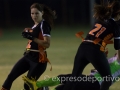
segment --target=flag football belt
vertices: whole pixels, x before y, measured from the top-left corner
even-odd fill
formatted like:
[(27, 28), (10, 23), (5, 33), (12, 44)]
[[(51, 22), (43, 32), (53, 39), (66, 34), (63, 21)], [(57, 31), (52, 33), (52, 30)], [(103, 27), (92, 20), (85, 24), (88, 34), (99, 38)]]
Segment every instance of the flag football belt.
[(39, 52), (39, 50), (29, 49), (27, 47), (26, 51), (28, 52), (32, 51), (35, 52)]
[[(26, 48), (26, 53), (29, 53), (30, 51), (35, 52), (41, 52), (38, 50)], [(51, 65), (50, 72), (52, 70), (52, 66), (51, 62), (47, 59), (47, 62)], [(45, 52), (46, 54), (46, 50), (42, 50)]]
[[(82, 41), (94, 43), (95, 45), (94, 41), (90, 40), (84, 40)], [(99, 43), (95, 44), (101, 46), (105, 48), (104, 46), (103, 46)]]
[[(27, 48), (26, 51), (27, 52), (33, 51), (34, 52), (41, 52), (39, 50), (31, 49)], [(46, 51), (45, 49), (44, 51)]]
[[(95, 44), (101, 46), (100, 49), (102, 51), (106, 53), (107, 56), (108, 51), (108, 50), (109, 49), (105, 48), (107, 44), (113, 44), (113, 41), (111, 40), (103, 40), (99, 38), (97, 38), (94, 40), (85, 40), (83, 36), (81, 36), (85, 33), (81, 31), (75, 34), (77, 38), (78, 37), (79, 39), (79, 36), (82, 40), (82, 42), (87, 41), (85, 42), (90, 42)], [(98, 43), (100, 42), (104, 43), (105, 46), (101, 45), (103, 44)]]

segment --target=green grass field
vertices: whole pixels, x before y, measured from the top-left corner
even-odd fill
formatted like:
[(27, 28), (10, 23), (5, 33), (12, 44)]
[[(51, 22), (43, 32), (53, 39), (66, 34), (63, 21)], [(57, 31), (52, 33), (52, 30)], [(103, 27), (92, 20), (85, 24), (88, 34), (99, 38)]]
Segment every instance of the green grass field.
[[(73, 65), (74, 59), (74, 57), (76, 53), (78, 47), (81, 42), (81, 40), (80, 38), (76, 38), (75, 33), (76, 33), (81, 30), (85, 32), (85, 34), (90, 27), (84, 26), (87, 28), (77, 27), (64, 27), (60, 26), (62, 27), (56, 27), (52, 30), (51, 35), (51, 45), (49, 49), (47, 50), (48, 52), (48, 57), (52, 64), (53, 69), (50, 72), (50, 65), (49, 63), (47, 69), (45, 72), (41, 77), (39, 80), (45, 79), (44, 78), (45, 74), (46, 75), (50, 77), (56, 76), (56, 75), (60, 74), (64, 74), (71, 73)], [(13, 28), (15, 29), (8, 29), (10, 30), (3, 29), (3, 34), (0, 38), (0, 86), (2, 86), (2, 84), (6, 78), (14, 64), (21, 58), (25, 49), (25, 47), (27, 43), (27, 39), (22, 38), (21, 34), (21, 30), (22, 32), (23, 28), (18, 28), (20, 29)], [(16, 79), (13, 83), (11, 90), (19, 90), (23, 88), (23, 82), (21, 76), (20, 77)], [(113, 45), (108, 45), (109, 51), (109, 57), (113, 56), (113, 55), (115, 52)], [(115, 84), (111, 86), (110, 90), (119, 90), (119, 88), (120, 82), (116, 82)], [(85, 74), (89, 74), (91, 69), (92, 68), (93, 68), (91, 64), (90, 64), (85, 68), (84, 73)], [(51, 89), (54, 87), (50, 87)], [(25, 74), (26, 76), (26, 73)]]

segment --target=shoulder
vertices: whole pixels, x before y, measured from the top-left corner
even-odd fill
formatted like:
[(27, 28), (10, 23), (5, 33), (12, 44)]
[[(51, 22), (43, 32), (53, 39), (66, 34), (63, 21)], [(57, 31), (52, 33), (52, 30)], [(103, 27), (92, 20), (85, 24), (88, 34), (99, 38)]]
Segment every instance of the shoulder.
[(43, 29), (49, 29), (51, 32), (51, 28), (49, 24), (50, 23), (47, 23), (44, 19), (41, 23), (40, 27)]
[(40, 23), (40, 28), (43, 34), (46, 34), (44, 35), (49, 34), (50, 36), (51, 29), (50, 25), (44, 20)]
[(50, 27), (49, 23), (47, 21), (43, 20), (42, 23), (44, 26), (49, 26)]
[(116, 22), (117, 21), (113, 21), (115, 20), (111, 18), (112, 19), (108, 19), (107, 21), (110, 25), (114, 26), (112, 25), (118, 26)]

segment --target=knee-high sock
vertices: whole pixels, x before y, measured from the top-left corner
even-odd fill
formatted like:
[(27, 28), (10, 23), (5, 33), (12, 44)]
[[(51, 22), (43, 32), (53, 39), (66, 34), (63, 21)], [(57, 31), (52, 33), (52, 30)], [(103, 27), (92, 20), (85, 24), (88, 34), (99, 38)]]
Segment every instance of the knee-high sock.
[(49, 86), (54, 86), (60, 84), (60, 79), (57, 77), (52, 77), (54, 78), (49, 78), (45, 80), (37, 81), (36, 84), (40, 89), (40, 87)]

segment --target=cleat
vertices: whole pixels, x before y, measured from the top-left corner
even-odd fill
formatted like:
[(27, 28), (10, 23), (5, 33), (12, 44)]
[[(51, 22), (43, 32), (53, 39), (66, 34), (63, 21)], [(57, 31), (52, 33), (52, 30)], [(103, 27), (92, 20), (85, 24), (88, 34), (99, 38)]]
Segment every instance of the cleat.
[(37, 90), (38, 88), (36, 84), (36, 80), (34, 78), (30, 79), (28, 77), (24, 76), (22, 76), (23, 81), (29, 86), (30, 90)]

